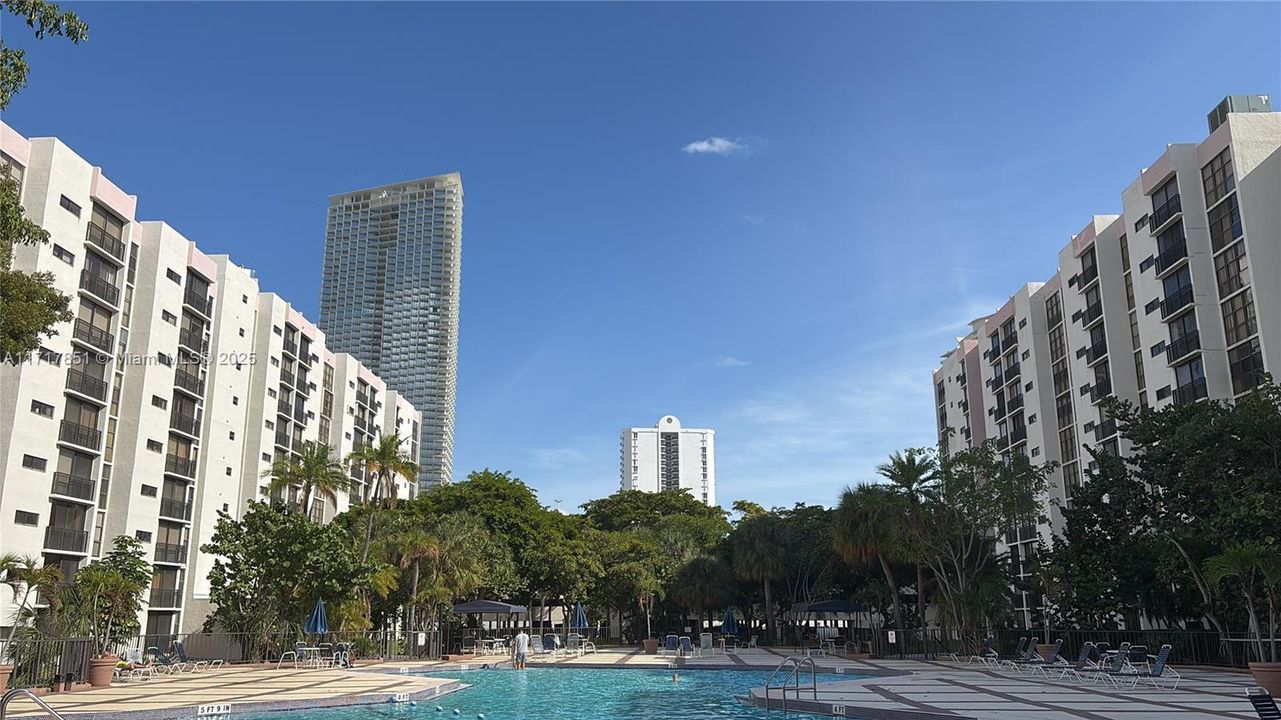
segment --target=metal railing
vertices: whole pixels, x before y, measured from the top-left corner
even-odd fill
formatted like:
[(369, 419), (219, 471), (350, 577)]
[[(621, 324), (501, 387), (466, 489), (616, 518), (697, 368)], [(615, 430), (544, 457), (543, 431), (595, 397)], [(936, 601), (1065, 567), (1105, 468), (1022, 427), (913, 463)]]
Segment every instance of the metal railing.
[(1163, 320), (1172, 315), (1176, 312), (1192, 303), (1193, 299), (1193, 289), (1191, 285), (1187, 285), (1177, 290), (1164, 298), (1161, 302), (1161, 314)]
[(1180, 240), (1156, 256), (1154, 262), (1155, 273), (1159, 276), (1172, 267), (1180, 261), (1188, 256), (1186, 240)]
[(154, 561), (164, 563), (181, 564), (186, 562), (187, 558), (188, 549), (186, 545), (167, 543), (156, 543)]
[(0, 698), (0, 720), (2, 720), (6, 717), (8, 704), (14, 699), (20, 696), (24, 696), (34, 703), (48, 715), (59, 720), (63, 720), (63, 716), (59, 713), (36, 694), (25, 688), (15, 688), (5, 692)]
[(196, 460), (192, 458), (180, 456), (173, 453), (167, 453), (165, 471), (169, 473), (180, 475), (185, 477), (194, 478), (196, 473)]
[(54, 472), (51, 493), (91, 501), (93, 497), (95, 484), (92, 478), (75, 476), (64, 472)]
[(78, 369), (72, 368), (67, 371), (66, 388), (97, 400), (102, 401), (106, 400), (109, 385), (103, 380), (94, 377)]
[(73, 327), (73, 338), (79, 340), (105, 352), (111, 352), (115, 337), (110, 333), (96, 327), (86, 320), (77, 318)]
[(101, 432), (94, 427), (80, 424), (72, 420), (61, 420), (59, 440), (95, 450), (100, 446)]
[(163, 517), (187, 521), (191, 521), (192, 509), (192, 503), (169, 498), (162, 498), (160, 502), (160, 515)]
[(150, 606), (154, 608), (176, 608), (181, 606), (182, 602), (182, 588), (152, 588), (150, 592), (149, 601)]
[(80, 288), (88, 291), (100, 298), (107, 301), (112, 306), (118, 305), (120, 292), (119, 288), (106, 278), (86, 269), (81, 272)]
[(777, 688), (780, 692), (783, 712), (787, 713), (787, 694), (789, 687), (789, 683), (794, 682), (791, 687), (795, 692), (796, 698), (800, 700), (800, 670), (807, 665), (811, 672), (811, 679), (810, 688), (813, 700), (817, 700), (816, 666), (811, 656), (788, 656), (777, 666), (765, 684), (764, 689), (766, 710), (770, 709), (770, 700), (772, 684), (776, 676), (788, 666), (792, 668), (788, 675)]
[(1098, 270), (1097, 265), (1092, 265), (1088, 267), (1083, 267), (1079, 275), (1078, 287), (1083, 288), (1087, 286), (1095, 280), (1098, 276)]
[(179, 344), (199, 354), (203, 353), (207, 350), (202, 331), (186, 328), (182, 328), (179, 334)]
[(212, 298), (208, 295), (199, 291), (192, 287), (187, 287), (184, 293), (184, 303), (206, 316), (210, 316), (212, 308)]
[(1206, 381), (1204, 377), (1196, 379), (1190, 383), (1176, 388), (1173, 393), (1173, 400), (1175, 404), (1179, 405), (1191, 403), (1208, 396)]
[(1091, 364), (1107, 355), (1107, 342), (1102, 340), (1086, 348), (1085, 357), (1087, 364)]
[(95, 245), (105, 250), (113, 257), (122, 262), (124, 261), (125, 253), (125, 246), (122, 241), (109, 235), (105, 229), (98, 225), (91, 222), (88, 226), (86, 234), (86, 241)]
[(200, 429), (200, 423), (195, 417), (174, 411), (171, 415), (170, 428), (194, 436), (198, 436)]
[(203, 383), (199, 375), (186, 372), (178, 369), (175, 373), (175, 385), (198, 396), (203, 396)]
[(1166, 349), (1167, 363), (1172, 363), (1176, 361), (1201, 347), (1198, 330), (1191, 330), (1169, 344)]
[(82, 553), (86, 551), (89, 533), (87, 531), (70, 528), (63, 528), (52, 526), (46, 527), (44, 547), (49, 550), (78, 553)]
[(1103, 312), (1100, 301), (1087, 306), (1084, 310), (1082, 317), (1083, 326), (1089, 326), (1095, 320), (1102, 316)]

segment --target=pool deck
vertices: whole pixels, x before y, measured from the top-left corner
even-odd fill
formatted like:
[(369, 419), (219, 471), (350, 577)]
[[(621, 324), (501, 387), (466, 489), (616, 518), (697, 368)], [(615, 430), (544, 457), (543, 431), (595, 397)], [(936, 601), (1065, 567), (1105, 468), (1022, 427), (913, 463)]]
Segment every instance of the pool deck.
[[(994, 671), (948, 661), (860, 660), (818, 656), (815, 660), (820, 672), (868, 674), (874, 677), (819, 684), (817, 702), (806, 693), (789, 695), (788, 709), (866, 720), (1011, 719), (1062, 720), (1206, 720), (1215, 719), (1256, 720), (1244, 692), (1254, 684), (1249, 674), (1219, 670), (1180, 668), (1183, 678), (1178, 690), (1116, 689), (1109, 685), (1087, 685)], [(148, 681), (134, 681), (96, 690), (45, 695), (44, 700), (61, 713), (92, 720), (162, 720), (195, 716), (202, 705), (229, 704), (232, 714), (384, 703), (402, 694), (410, 700), (428, 700), (464, 687), (460, 680), (407, 674), (415, 670), (456, 671), (464, 683), (468, 669), (509, 662), (506, 656), (469, 656), (442, 662), (401, 662), (372, 664), (353, 669), (277, 669), (267, 666), (237, 666), (197, 673), (158, 676)], [(600, 652), (579, 657), (531, 658), (533, 667), (584, 667), (694, 669), (773, 669), (789, 653), (766, 648), (685, 658), (649, 655), (630, 649), (602, 648)], [(13, 716), (40, 714), (38, 707), (22, 698), (9, 707)], [(749, 701), (763, 705), (763, 690), (754, 689)], [(777, 690), (770, 705), (779, 708)]]

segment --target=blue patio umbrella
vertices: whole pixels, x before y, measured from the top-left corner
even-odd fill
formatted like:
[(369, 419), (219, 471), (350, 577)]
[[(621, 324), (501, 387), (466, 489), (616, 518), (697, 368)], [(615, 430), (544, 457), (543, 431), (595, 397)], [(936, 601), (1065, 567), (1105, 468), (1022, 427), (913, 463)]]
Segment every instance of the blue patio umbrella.
[(721, 629), (722, 633), (728, 635), (737, 635), (738, 631), (734, 610), (731, 606), (727, 611)]
[(571, 625), (571, 629), (589, 629), (590, 627), (583, 604), (579, 600), (574, 610)]
[(323, 599), (318, 599), (312, 614), (308, 620), (304, 629), (307, 634), (318, 635), (324, 635), (328, 633), (328, 626), (326, 613)]

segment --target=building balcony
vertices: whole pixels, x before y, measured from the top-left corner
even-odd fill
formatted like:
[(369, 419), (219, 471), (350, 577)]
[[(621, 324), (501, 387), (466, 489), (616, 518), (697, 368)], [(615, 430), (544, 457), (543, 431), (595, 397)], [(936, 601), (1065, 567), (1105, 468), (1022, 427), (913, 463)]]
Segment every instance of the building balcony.
[(165, 472), (188, 478), (194, 479), (196, 475), (197, 465), (197, 461), (193, 458), (185, 457), (171, 453), (166, 454)]
[(1026, 426), (1021, 426), (1013, 429), (1010, 434), (1010, 443), (1015, 444), (1026, 440), (1027, 436), (1027, 430)]
[(152, 609), (161, 608), (170, 608), (177, 609), (181, 607), (182, 597), (182, 588), (152, 588), (150, 594), (149, 603)]
[(1085, 357), (1087, 365), (1091, 365), (1103, 358), (1107, 355), (1107, 348), (1106, 341), (1101, 340), (1086, 349)]
[(64, 419), (61, 423), (59, 435), (59, 440), (96, 451), (99, 449), (102, 433), (94, 427), (80, 424), (72, 420)]
[(70, 390), (98, 401), (105, 403), (108, 392), (108, 384), (103, 380), (94, 377), (73, 367), (67, 371), (66, 389)]
[(1168, 345), (1166, 351), (1167, 363), (1171, 364), (1184, 357), (1194, 351), (1200, 349), (1199, 331), (1193, 330), (1186, 333), (1182, 336)]
[(1020, 377), (1021, 373), (1021, 366), (1019, 362), (1014, 362), (1005, 369), (1004, 373), (1005, 383), (1011, 382)]
[(86, 241), (104, 250), (113, 258), (123, 264), (125, 257), (125, 244), (120, 240), (109, 235), (104, 228), (91, 222), (88, 226), (86, 234)]
[(1165, 297), (1161, 303), (1161, 314), (1163, 320), (1168, 318), (1192, 303), (1193, 299), (1193, 289), (1191, 285), (1180, 288), (1172, 294)]
[(289, 370), (281, 368), (281, 382), (285, 385), (293, 388), (295, 381), (295, 374)]
[(287, 354), (296, 358), (298, 354), (298, 347), (296, 342), (289, 339), (285, 339), (283, 345), (283, 351)]
[(89, 292), (112, 306), (119, 306), (120, 289), (107, 279), (87, 270), (82, 270), (79, 287)]
[(1116, 434), (1117, 430), (1117, 424), (1115, 418), (1110, 418), (1094, 426), (1095, 443), (1101, 442)]
[(200, 430), (200, 421), (196, 418), (182, 413), (176, 412), (171, 413), (170, 424), (170, 429), (186, 434), (193, 437), (198, 437)]
[(1084, 289), (1097, 279), (1098, 275), (1097, 265), (1093, 265), (1082, 269), (1079, 275), (1078, 288)]
[(277, 408), (278, 414), (288, 417), (291, 412), (292, 406), (288, 399), (282, 397), (278, 399)]
[(1188, 404), (1207, 397), (1208, 393), (1205, 377), (1195, 379), (1191, 383), (1176, 388), (1173, 393), (1173, 400), (1174, 404), (1179, 405)]
[(170, 498), (162, 498), (160, 502), (160, 516), (185, 522), (190, 522), (192, 513), (192, 504), (184, 501)]
[(203, 332), (185, 328), (180, 330), (179, 337), (179, 345), (188, 349), (198, 355), (203, 355), (207, 349), (207, 345), (204, 340)]
[(92, 478), (76, 476), (63, 472), (54, 472), (51, 493), (57, 495), (92, 502), (94, 496), (95, 484)]
[(50, 526), (46, 528), (44, 548), (51, 551), (84, 554), (87, 548), (89, 533), (83, 530)]
[(1005, 354), (1018, 346), (1018, 341), (1017, 334), (1011, 334), (1004, 338), (1001, 344), (1001, 354)]
[(1025, 399), (1024, 395), (1017, 395), (1007, 401), (1006, 408), (1007, 406), (1007, 412), (1012, 412), (1024, 406)]
[(1110, 380), (1102, 380), (1091, 386), (1089, 392), (1090, 400), (1092, 404), (1097, 403), (1107, 397), (1112, 393), (1112, 385)]
[(184, 304), (193, 309), (207, 318), (212, 316), (212, 297), (191, 287), (187, 287), (184, 293)]
[(1149, 217), (1149, 230), (1152, 235), (1156, 235), (1166, 223), (1178, 216), (1181, 212), (1181, 196), (1175, 195), (1168, 199), (1165, 204), (1154, 208)]
[(289, 440), (289, 434), (279, 429), (275, 434), (275, 445), (288, 451), (290, 447)]
[(997, 437), (996, 443), (998, 450), (1006, 450), (1010, 445), (1011, 440), (1009, 435)]
[(1159, 277), (1165, 274), (1165, 272), (1177, 266), (1180, 262), (1188, 257), (1188, 253), (1186, 240), (1179, 240), (1179, 241), (1156, 256), (1154, 262), (1155, 273)]
[(169, 543), (156, 543), (155, 550), (154, 561), (158, 563), (179, 564), (185, 564), (187, 560), (188, 549), (186, 545)]
[(176, 370), (174, 378), (175, 386), (189, 392), (198, 397), (203, 398), (203, 382), (197, 373), (195, 374), (181, 370)]
[(73, 338), (91, 346), (106, 353), (111, 353), (113, 349), (114, 338), (112, 334), (94, 326), (86, 320), (76, 318), (73, 328)]
[(1100, 301), (1087, 306), (1084, 310), (1082, 316), (1082, 322), (1084, 327), (1088, 327), (1103, 316), (1103, 310)]

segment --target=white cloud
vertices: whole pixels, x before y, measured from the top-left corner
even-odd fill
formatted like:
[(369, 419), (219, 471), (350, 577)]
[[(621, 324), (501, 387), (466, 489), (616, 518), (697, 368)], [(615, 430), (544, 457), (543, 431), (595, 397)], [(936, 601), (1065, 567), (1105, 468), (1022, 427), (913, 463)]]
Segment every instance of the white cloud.
[(733, 139), (717, 136), (712, 136), (701, 140), (696, 140), (685, 145), (680, 149), (687, 154), (708, 154), (725, 156), (747, 154), (751, 151), (751, 144), (741, 139)]
[(760, 225), (764, 223), (764, 218), (760, 216), (752, 214), (744, 214), (739, 217), (751, 224), (756, 225)]
[(713, 361), (713, 365), (717, 367), (741, 367), (751, 365), (750, 361), (745, 360), (729, 356), (720, 356)]

